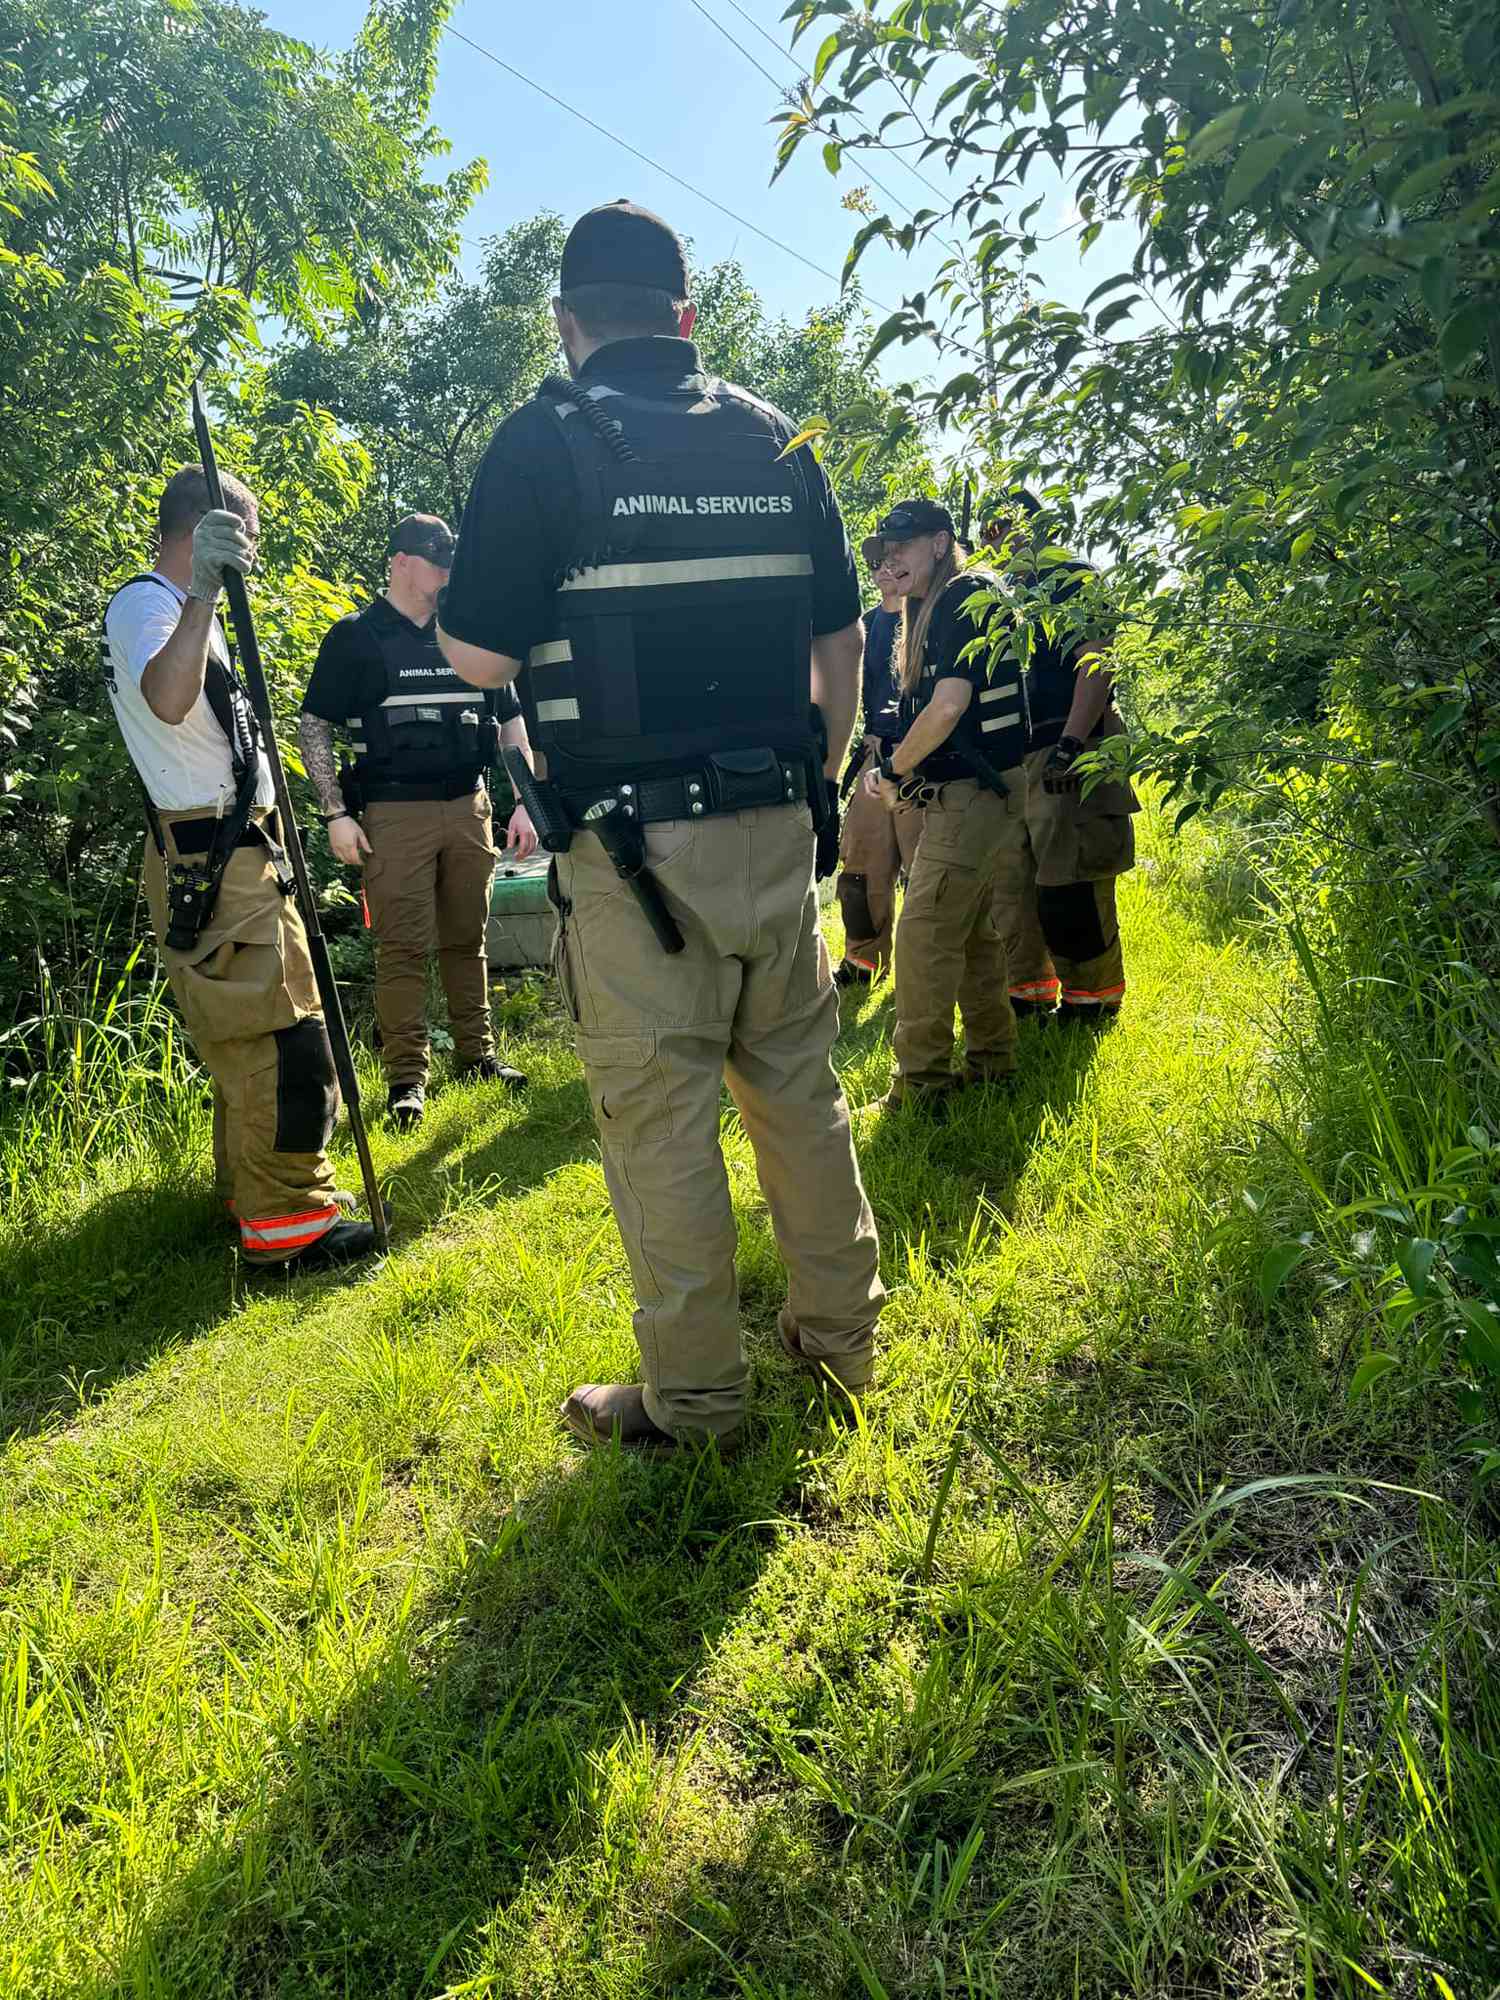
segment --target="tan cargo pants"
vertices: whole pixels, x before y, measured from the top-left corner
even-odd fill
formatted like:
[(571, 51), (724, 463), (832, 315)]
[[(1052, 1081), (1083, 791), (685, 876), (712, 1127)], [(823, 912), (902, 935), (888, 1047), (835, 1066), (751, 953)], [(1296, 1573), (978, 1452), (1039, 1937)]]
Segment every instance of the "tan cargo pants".
[(893, 1100), (953, 1087), (954, 1007), (964, 1023), (964, 1081), (1011, 1074), (1015, 1066), (1016, 1025), (1009, 999), (1006, 948), (990, 914), (995, 882), (1004, 857), (1023, 837), (1018, 770), (1003, 774), (1014, 790), (1005, 798), (969, 779), (948, 782), (927, 810), (897, 929), (896, 950)]
[(875, 758), (875, 752), (862, 763), (856, 783), (844, 808), (840, 844), (840, 872), (837, 890), (844, 927), (846, 960), (881, 976), (891, 965), (896, 882), (903, 869), (909, 874), (922, 830), (923, 813), (919, 810), (892, 812), (864, 791), (863, 779)]
[(453, 800), (371, 802), (360, 817), (372, 850), (364, 864), (364, 888), (377, 948), (375, 997), (385, 1071), (390, 1085), (426, 1082), (429, 1069), (429, 1040), (426, 1014), (427, 960), (436, 949), (457, 1062), (464, 1067), (496, 1053), (488, 997), (486, 937), (495, 854), (489, 793), (483, 787)]
[[(187, 953), (166, 948), (166, 870), (153, 840), (147, 838), (144, 877), (148, 908), (171, 986), (199, 1058), (214, 1080), (214, 1149), (216, 1185), (237, 1219), (246, 1261), (263, 1264), (283, 1263), (342, 1219), (343, 1210), (333, 1202), (334, 1176), (326, 1152), (340, 1104), (337, 1081), (301, 919), (292, 900), (284, 894), (265, 848), (240, 848), (231, 855), (208, 926)], [(183, 820), (213, 816), (213, 806), (190, 811), (159, 813), (169, 857), (175, 858), (171, 828)]]
[(1024, 839), (1007, 847), (997, 878), (993, 911), (996, 925), (1006, 940), (1011, 998), (1050, 1007), (1060, 994), (1065, 1006), (1118, 1009), (1125, 992), (1125, 974), (1116, 907), (1115, 879), (1133, 866), (1135, 796), (1129, 785), (1103, 784), (1087, 797), (1046, 793), (1040, 781), (1051, 749), (1032, 751), (1025, 760)]
[(759, 1179), (789, 1281), (782, 1331), (851, 1387), (863, 1386), (872, 1372), (875, 1323), (883, 1302), (875, 1227), (856, 1164), (847, 1108), (829, 1059), (839, 1015), (812, 884), (813, 844), (807, 808), (780, 806), (647, 827), (648, 862), (686, 941), (681, 955), (663, 954), (639, 907), (592, 835), (580, 832), (556, 864), (560, 925), (555, 963), (595, 1112), (606, 1180), (634, 1282), (646, 1409), (654, 1424), (673, 1432), (730, 1433), (744, 1416), (749, 1373), (739, 1320), (734, 1219), (719, 1139), (721, 1086), (727, 1083), (754, 1151)]

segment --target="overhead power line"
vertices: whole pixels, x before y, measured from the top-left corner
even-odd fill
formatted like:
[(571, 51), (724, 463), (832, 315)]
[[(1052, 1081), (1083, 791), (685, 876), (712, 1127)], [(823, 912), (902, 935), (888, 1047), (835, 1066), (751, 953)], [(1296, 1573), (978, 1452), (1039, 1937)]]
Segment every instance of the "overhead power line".
[[(445, 24), (444, 32), (575, 119), (700, 200), (842, 290), (841, 278), (661, 163), (573, 105), (451, 24)], [(946, 349), (977, 361), (983, 360), (977, 351), (947, 333), (929, 335), (940, 352)], [(897, 309), (868, 292), (863, 295), (882, 312), (893, 315)]]
[[(446, 24), (444, 31), (553, 104), (733, 221), (837, 286), (842, 282), (839, 277), (670, 169), (665, 167), (633, 145), (450, 24)], [(894, 310), (875, 301), (886, 312)]]

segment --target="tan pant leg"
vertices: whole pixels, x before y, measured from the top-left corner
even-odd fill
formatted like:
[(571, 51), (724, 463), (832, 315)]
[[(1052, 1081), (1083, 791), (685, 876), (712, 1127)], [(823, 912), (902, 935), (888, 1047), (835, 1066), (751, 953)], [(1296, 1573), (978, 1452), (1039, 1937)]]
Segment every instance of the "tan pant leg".
[(227, 1134), (227, 1108), (223, 1091), (215, 1081), (213, 1089), (212, 1152), (214, 1167), (214, 1195), (233, 1212), (232, 1175), (230, 1167)]
[(898, 1100), (909, 1091), (945, 1087), (953, 1081), (954, 1007), (963, 1004), (967, 1066), (987, 1074), (1006, 1074), (1014, 1068), (1015, 1022), (1008, 998), (1005, 947), (989, 913), (999, 855), (1006, 841), (1013, 838), (1017, 814), (1007, 812), (1007, 801), (969, 780), (946, 785), (926, 815), (898, 927), (896, 957), (896, 1026), (893, 1041), (897, 1072), (891, 1094)]
[(664, 1430), (728, 1433), (742, 1421), (750, 1376), (739, 1325), (733, 1212), (719, 1142), (720, 1096), (742, 971), (717, 930), (699, 914), (720, 892), (713, 834), (726, 822), (666, 822), (647, 828), (648, 860), (686, 939), (682, 954), (663, 954), (638, 906), (593, 836), (577, 834), (568, 853), (557, 857), (557, 882), (562, 904), (557, 966), (595, 1114), (606, 1181), (638, 1302), (632, 1322), (640, 1350), (647, 1413)]
[(427, 1016), (427, 962), (437, 943), (436, 889), (439, 851), (442, 844), (444, 801), (374, 802), (366, 808), (361, 820), (372, 850), (364, 865), (364, 887), (376, 943), (375, 1004), (381, 1035), (383, 1065), (389, 1084), (426, 1083), (430, 1064)]
[(1125, 980), (1113, 883), (1134, 864), (1133, 796), (1128, 787), (1113, 785), (1098, 788), (1089, 798), (1046, 794), (1039, 780), (1046, 753), (1038, 751), (1028, 763), (1033, 767), (1028, 802), (1030, 837), (1036, 857), (1038, 919), (1060, 979), (1065, 1006), (1117, 1008), (1123, 999)]
[(439, 963), (457, 1064), (466, 1066), (496, 1053), (488, 995), (486, 938), (495, 855), (490, 799), (482, 785), (474, 795), (443, 804), (444, 833), (437, 860), (436, 915)]
[[(339, 1102), (332, 1055), (318, 1002), (303, 926), (293, 903), (282, 895), (261, 849), (241, 849), (231, 857), (210, 924), (189, 954), (163, 949), (163, 960), (199, 1057), (215, 1080), (216, 1160), (222, 1156), (247, 1261), (283, 1262), (341, 1220), (341, 1211), (332, 1201), (334, 1175), (326, 1153)], [(160, 939), (165, 933), (165, 879), (161, 858), (149, 846), (145, 876), (148, 905)], [(172, 815), (164, 815), (169, 839)]]
[[(682, 954), (666, 956), (593, 836), (579, 835), (557, 867), (564, 907), (558, 964), (598, 1124), (606, 1178), (637, 1291), (635, 1319), (648, 1413), (663, 1429), (726, 1433), (743, 1419), (749, 1375), (739, 1324), (733, 1216), (719, 1142), (720, 1092), (728, 1060), (748, 1108), (753, 1141), (765, 1150), (774, 1221), (788, 1227), (794, 1295), (810, 1317), (809, 1353), (868, 1350), (843, 1328), (857, 1320), (865, 1332), (874, 1316), (873, 1237), (852, 1255), (813, 1241), (786, 1213), (800, 1203), (825, 1202), (852, 1235), (863, 1205), (828, 1060), (830, 993), (811, 904), (812, 837), (806, 809), (772, 808), (647, 828), (648, 861), (686, 940)], [(779, 1002), (805, 1013), (779, 1040), (766, 1016)], [(803, 1108), (766, 1106), (783, 1086), (804, 1099)]]
[(855, 1155), (847, 1106), (831, 1060), (839, 1010), (819, 926), (807, 823), (800, 812), (774, 809), (746, 816), (748, 873), (755, 904), (755, 932), (744, 973), (728, 1064), (728, 1083), (754, 1150), (759, 1180), (789, 1280), (781, 1331), (851, 1388), (864, 1387), (873, 1373), (874, 1327), (885, 1298), (878, 1271), (878, 1240)]
[(878, 974), (886, 972), (891, 962), (896, 880), (902, 864), (902, 851), (898, 839), (897, 819), (917, 823), (914, 832), (920, 832), (920, 814), (891, 814), (880, 800), (870, 798), (863, 789), (863, 778), (868, 759), (844, 808), (840, 845), (841, 870), (837, 890), (845, 933), (845, 959)]
[[(1125, 969), (1117, 915), (1115, 879), (1075, 885), (1065, 894), (1079, 905), (1066, 914), (1076, 923), (1087, 924), (1084, 901), (1091, 903), (1094, 921), (1090, 932), (1074, 940), (1075, 951), (1081, 951), (1085, 944), (1102, 938), (1104, 948), (1087, 956), (1071, 956), (1056, 946), (1054, 952), (1060, 975), (1063, 1004), (1081, 1008), (1119, 1009), (1125, 993)], [(1063, 900), (1059, 891), (1043, 892), (1047, 904)], [(1059, 927), (1059, 935), (1069, 935)]]

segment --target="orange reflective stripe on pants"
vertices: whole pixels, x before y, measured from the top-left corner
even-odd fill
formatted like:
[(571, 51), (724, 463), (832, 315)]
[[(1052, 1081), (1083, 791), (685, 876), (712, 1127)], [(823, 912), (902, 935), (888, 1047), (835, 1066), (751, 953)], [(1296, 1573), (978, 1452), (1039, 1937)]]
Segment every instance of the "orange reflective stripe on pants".
[(337, 1205), (314, 1208), (298, 1215), (240, 1219), (241, 1244), (248, 1255), (265, 1254), (282, 1257), (305, 1248), (324, 1234), (340, 1220), (342, 1212)]

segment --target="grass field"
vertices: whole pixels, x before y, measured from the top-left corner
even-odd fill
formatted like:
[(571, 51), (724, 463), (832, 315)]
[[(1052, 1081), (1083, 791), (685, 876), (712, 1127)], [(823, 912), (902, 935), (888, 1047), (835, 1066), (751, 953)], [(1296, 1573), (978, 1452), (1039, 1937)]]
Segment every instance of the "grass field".
[(0, 1161), (0, 1434), (5, 1438), (0, 1506), (0, 1993), (21, 1996), (944, 1996), (1486, 1996), (1500, 1983), (1500, 1702), (1493, 1677), (1497, 1538), (1453, 1458), (1447, 1401), (1396, 1376), (1353, 1403), (1348, 1380), (1363, 1333), (1356, 1296), (1299, 1271), (1267, 1308), (1257, 1281), (1266, 1248), (1302, 1198), (1285, 1140), (1316, 1167), (1337, 1116), (1295, 1054), (1304, 996), (1274, 948), (1256, 944), (1179, 865), (1158, 855), (1124, 896), (1132, 985), (1127, 1019), (1105, 1039), (1027, 1029), (1016, 1095), (974, 1098), (945, 1126), (875, 1110), (888, 1073), (889, 989), (846, 999), (841, 1054), (891, 1288), (880, 1386), (852, 1432), (810, 1401), (777, 1353), (778, 1268), (744, 1136), (725, 1112), (757, 1402), (747, 1450), (734, 1464), (646, 1465), (568, 1448), (554, 1411), (575, 1381), (632, 1376), (629, 1294), (576, 1065), (538, 988), (507, 1003), (508, 1054), (532, 1071), (530, 1096), (448, 1087), (410, 1140), (375, 1139), (399, 1214), (393, 1257), (371, 1278), (246, 1290), (206, 1188), (207, 1109), (168, 1049), (151, 1077), (111, 1090), (109, 1057)]

